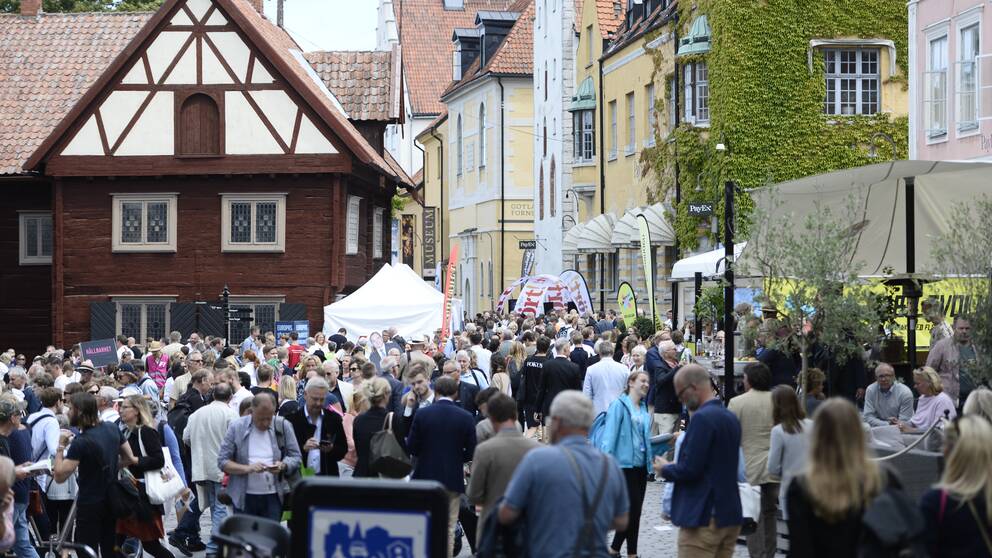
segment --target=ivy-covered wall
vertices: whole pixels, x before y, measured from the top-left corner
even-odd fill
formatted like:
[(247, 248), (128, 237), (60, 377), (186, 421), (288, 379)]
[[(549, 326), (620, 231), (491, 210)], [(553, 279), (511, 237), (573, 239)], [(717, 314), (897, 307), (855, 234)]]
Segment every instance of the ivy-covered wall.
[[(897, 75), (881, 74), (883, 88), (897, 86), (903, 93), (907, 87), (907, 12), (904, 0), (826, 0), (806, 2), (791, 0), (684, 0), (679, 6), (680, 37), (685, 35), (697, 14), (707, 14), (712, 34), (712, 50), (705, 56), (709, 72), (711, 127), (703, 130), (683, 124), (672, 132), (675, 142), (657, 141), (658, 146), (641, 154), (657, 170), (657, 190), (649, 193), (649, 199), (668, 200), (674, 184), (674, 162), (678, 161), (682, 201), (677, 208), (676, 229), (682, 251), (697, 248), (700, 236), (710, 234), (702, 223), (686, 214), (689, 202), (715, 202), (715, 214), (723, 215), (723, 181), (732, 179), (744, 189), (872, 163), (868, 149), (872, 135), (883, 131), (896, 141), (898, 158), (905, 158), (908, 147), (908, 106), (901, 106), (897, 116), (886, 112), (871, 116), (840, 116), (824, 114), (825, 84), (822, 52), (813, 56), (813, 72), (809, 69), (807, 55), (811, 39), (864, 38), (893, 40), (896, 47)], [(737, 195), (738, 236), (745, 237), (751, 201), (746, 193)], [(662, 83), (672, 67), (660, 57), (656, 57), (656, 83)], [(877, 139), (878, 160), (890, 160), (893, 151), (886, 140)], [(721, 155), (714, 148), (719, 141), (728, 144), (728, 151)], [(660, 100), (659, 110), (667, 109)]]

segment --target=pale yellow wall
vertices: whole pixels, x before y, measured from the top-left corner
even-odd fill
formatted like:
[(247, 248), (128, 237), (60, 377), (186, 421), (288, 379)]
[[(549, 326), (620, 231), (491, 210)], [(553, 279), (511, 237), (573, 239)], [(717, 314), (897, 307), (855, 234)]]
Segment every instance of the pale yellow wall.
[[(427, 129), (416, 138), (423, 148), (424, 152), (424, 186), (423, 193), (425, 206), (439, 208), (435, 213), (435, 239), (436, 243), (435, 256), (436, 262), (443, 262), (448, 256), (450, 245), (448, 238), (450, 227), (447, 208), (448, 196), (448, 186), (450, 178), (445, 167), (443, 176), (438, 172), (445, 163), (446, 155), (442, 160), (439, 148), (447, 135), (447, 121), (442, 121), (432, 133)], [(418, 224), (418, 230), (423, 234), (422, 216)], [(421, 249), (419, 258), (422, 266), (423, 254)]]
[[(576, 24), (579, 37), (576, 42), (578, 46), (575, 59), (575, 70), (574, 89), (577, 93), (580, 84), (588, 77), (593, 79), (594, 89), (598, 97), (599, 86), (598, 61), (603, 52), (603, 42), (596, 13), (596, 2), (592, 0), (584, 1), (582, 12)], [(575, 188), (594, 184), (598, 190), (600, 174), (599, 169), (600, 135), (600, 120), (601, 100), (597, 98), (597, 105), (594, 117), (596, 132), (596, 155), (594, 163), (572, 164), (572, 183)], [(576, 221), (581, 223), (598, 215), (599, 204), (580, 196), (580, 203)], [(566, 255), (566, 261), (570, 261), (571, 257)], [(591, 40), (591, 57), (589, 46)]]

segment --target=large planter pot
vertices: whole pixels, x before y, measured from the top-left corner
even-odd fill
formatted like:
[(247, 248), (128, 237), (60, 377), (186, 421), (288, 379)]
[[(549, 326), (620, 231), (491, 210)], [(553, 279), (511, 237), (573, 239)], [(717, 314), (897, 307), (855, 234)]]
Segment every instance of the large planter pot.
[(905, 343), (903, 339), (899, 337), (890, 337), (882, 340), (881, 345), (881, 361), (889, 363), (905, 362)]

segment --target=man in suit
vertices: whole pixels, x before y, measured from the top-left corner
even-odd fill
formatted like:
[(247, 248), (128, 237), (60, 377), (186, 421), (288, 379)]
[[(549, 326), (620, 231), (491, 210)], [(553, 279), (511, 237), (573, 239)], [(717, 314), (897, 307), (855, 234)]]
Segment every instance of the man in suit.
[(310, 379), (304, 391), (305, 405), (287, 417), (292, 427), (303, 456), (305, 466), (312, 469), (319, 475), (335, 476), (339, 475), (337, 462), (342, 459), (348, 450), (346, 437), (341, 416), (325, 408), (325, 402), (329, 388), (327, 381), (318, 376)]
[(540, 445), (537, 441), (523, 436), (518, 429), (516, 402), (510, 397), (499, 392), (487, 401), (488, 416), (496, 432), (496, 436), (478, 445), (475, 452), (467, 494), (470, 503), (482, 507), (480, 517), (484, 521), (496, 503), (503, 495), (516, 468), (526, 453)]
[(461, 407), (472, 415), (476, 421), (481, 421), (482, 418), (475, 403), (475, 399), (480, 390), (479, 387), (468, 382), (461, 382), (461, 374), (456, 363), (451, 360), (444, 362), (442, 369), (442, 377), (448, 377), (454, 380), (457, 386), (457, 399), (455, 399), (456, 404)]
[(737, 481), (741, 428), (739, 421), (716, 397), (708, 372), (699, 365), (689, 364), (679, 370), (674, 377), (675, 392), (693, 415), (675, 464), (662, 457), (655, 457), (654, 469), (666, 480), (675, 482), (672, 500), (672, 522), (680, 528), (678, 539), (678, 556), (712, 556), (718, 558), (731, 558), (742, 521), (742, 512)]
[(544, 364), (542, 370), (540, 388), (538, 394), (538, 405), (543, 421), (544, 417), (550, 418), (549, 412), (552, 401), (561, 392), (567, 390), (582, 390), (582, 378), (579, 366), (569, 359), (572, 348), (569, 339), (558, 339), (555, 343), (555, 358), (547, 360)]
[(455, 527), (459, 512), (461, 495), (465, 492), (463, 464), (471, 460), (476, 446), (475, 422), (471, 414), (456, 405), (453, 399), (459, 387), (451, 377), (441, 377), (436, 381), (434, 389), (436, 396), (435, 403), (419, 411), (414, 418), (407, 441), (407, 447), (411, 455), (417, 458), (412, 475), (413, 479), (433, 480), (441, 483), (449, 495), (448, 556), (452, 555)]

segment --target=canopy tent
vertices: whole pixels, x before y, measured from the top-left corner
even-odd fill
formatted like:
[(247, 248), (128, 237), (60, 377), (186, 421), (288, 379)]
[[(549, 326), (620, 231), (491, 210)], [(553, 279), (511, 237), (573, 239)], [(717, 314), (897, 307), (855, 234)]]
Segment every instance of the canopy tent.
[(574, 254), (578, 253), (578, 246), (579, 238), (583, 235), (585, 228), (585, 224), (579, 223), (570, 228), (565, 233), (562, 244), (562, 254)]
[(609, 253), (613, 251), (611, 244), (611, 238), (616, 218), (612, 213), (605, 213), (594, 218), (586, 223), (582, 234), (578, 239), (576, 249), (582, 253)]
[(323, 331), (327, 336), (343, 327), (348, 331), (348, 338), (355, 339), (360, 336), (395, 327), (400, 335), (408, 339), (416, 335), (430, 336), (441, 326), (442, 320), (444, 295), (426, 284), (417, 274), (404, 264), (393, 266), (385, 264), (376, 274), (357, 290), (340, 301), (324, 307), (324, 320)]
[[(895, 275), (934, 272), (935, 264), (932, 255), (933, 239), (955, 225), (955, 216), (951, 213), (955, 205), (973, 200), (981, 194), (990, 192), (992, 181), (992, 167), (982, 163), (911, 161), (894, 161), (814, 176), (757, 189), (750, 193), (757, 207), (768, 210), (774, 206), (775, 215), (787, 214), (793, 223), (801, 224), (810, 213), (819, 209), (828, 209), (835, 215), (845, 215), (852, 195), (857, 202), (857, 214), (851, 218), (858, 228), (857, 246), (851, 255), (853, 262), (860, 262), (859, 276), (880, 277), (887, 267)], [(762, 251), (757, 239), (751, 239), (748, 247), (741, 255), (735, 270), (739, 276), (754, 276), (760, 274), (755, 255)], [(911, 195), (911, 211), (907, 211), (907, 194)]]
[[(678, 260), (672, 268), (671, 281), (685, 281), (694, 279), (695, 273), (699, 271), (704, 279), (724, 274), (725, 248), (720, 248)], [(735, 259), (739, 258), (747, 245), (747, 242), (734, 245)]]
[(675, 234), (673, 229), (666, 217), (664, 207), (660, 204), (654, 204), (650, 206), (638, 207), (627, 210), (620, 220), (616, 221), (611, 238), (611, 243), (614, 248), (638, 248), (640, 244), (640, 234), (637, 219), (638, 215), (643, 214), (647, 220), (652, 245), (673, 245), (675, 240)]

